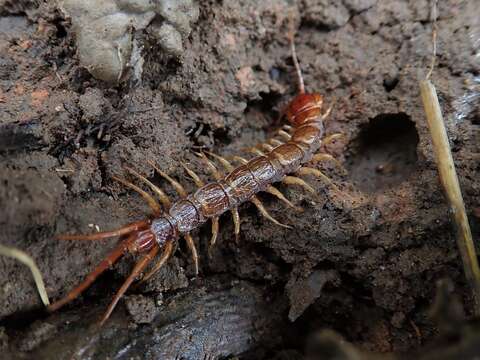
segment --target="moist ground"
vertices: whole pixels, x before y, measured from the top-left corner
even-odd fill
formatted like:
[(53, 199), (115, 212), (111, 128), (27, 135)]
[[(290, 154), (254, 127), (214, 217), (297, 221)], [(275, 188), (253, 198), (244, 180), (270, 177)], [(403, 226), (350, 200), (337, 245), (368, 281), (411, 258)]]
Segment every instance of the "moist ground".
[[(221, 216), (219, 241), (209, 257), (207, 248), (211, 230), (206, 225), (193, 233), (200, 250), (200, 276), (194, 278), (192, 262), (183, 243), (169, 264), (146, 284), (134, 287), (118, 308), (104, 335), (92, 334), (88, 346), (76, 340), (95, 321), (138, 258), (129, 254), (96, 282), (77, 302), (53, 315), (45, 315), (27, 268), (10, 259), (0, 257), (0, 347), (20, 356), (42, 358), (68, 358), (74, 352), (78, 357), (143, 356), (170, 359), (182, 353), (189, 359), (238, 355), (242, 358), (271, 358), (291, 353), (301, 358), (307, 338), (321, 328), (330, 328), (360, 348), (380, 352), (402, 352), (415, 350), (433, 338), (438, 329), (428, 316), (437, 280), (449, 277), (467, 310), (471, 307), (447, 207), (441, 191), (417, 84), (430, 60), (431, 27), (428, 1), (302, 1), (296, 5), (297, 49), (307, 90), (323, 93), (327, 104), (336, 103), (326, 125), (327, 133), (345, 134), (325, 148), (349, 170), (346, 175), (328, 163), (323, 168), (341, 190), (336, 191), (317, 178), (308, 179), (316, 191), (315, 197), (296, 186), (278, 186), (303, 212), (298, 214), (267, 195), (260, 197), (273, 216), (293, 229), (280, 228), (260, 216), (252, 205), (241, 206), (241, 240), (236, 244), (230, 215)], [(148, 209), (138, 196), (115, 183), (110, 176), (123, 173), (125, 164), (145, 174), (174, 197), (174, 190), (153, 172), (147, 161), (151, 160), (191, 191), (195, 189), (180, 165), (185, 161), (205, 180), (212, 177), (192, 152), (203, 149), (224, 155), (247, 155), (241, 150), (267, 139), (282, 123), (278, 121), (281, 110), (296, 93), (296, 78), (286, 36), (288, 1), (201, 1), (200, 16), (185, 44), (180, 59), (166, 54), (145, 32), (135, 34), (145, 45), (143, 79), (109, 86), (93, 78), (77, 61), (75, 39), (70, 24), (52, 3), (0, 2), (0, 243), (23, 249), (36, 259), (51, 299), (58, 299), (79, 282), (115, 246), (116, 240), (93, 242), (57, 241), (54, 235), (112, 229), (146, 216)], [(434, 79), (444, 113), (467, 209), (471, 209), (474, 238), (478, 238), (480, 226), (472, 210), (478, 207), (480, 185), (478, 181), (479, 127), (478, 98), (473, 87), (480, 68), (475, 56), (479, 33), (474, 1), (442, 1), (439, 10), (439, 57)]]

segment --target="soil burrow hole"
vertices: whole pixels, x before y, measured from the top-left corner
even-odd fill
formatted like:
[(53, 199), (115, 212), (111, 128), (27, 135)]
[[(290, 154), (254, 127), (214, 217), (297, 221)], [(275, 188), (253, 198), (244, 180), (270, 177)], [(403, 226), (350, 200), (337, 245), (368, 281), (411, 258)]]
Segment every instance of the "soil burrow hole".
[(416, 170), (417, 156), (417, 148), (419, 137), (413, 121), (404, 113), (397, 113), (393, 114), (381, 114), (370, 120), (368, 124), (362, 128), (356, 139), (352, 142), (349, 150), (348, 169), (352, 180), (360, 190), (371, 193), (395, 186), (408, 178)]

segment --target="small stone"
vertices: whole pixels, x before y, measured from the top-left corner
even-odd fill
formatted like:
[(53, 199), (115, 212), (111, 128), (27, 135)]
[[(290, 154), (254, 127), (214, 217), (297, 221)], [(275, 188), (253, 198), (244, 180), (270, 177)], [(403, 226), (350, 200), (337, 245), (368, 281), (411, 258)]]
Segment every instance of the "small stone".
[(155, 24), (151, 26), (151, 30), (152, 34), (157, 38), (163, 50), (169, 54), (176, 56), (180, 56), (183, 52), (183, 48), (182, 37), (180, 33), (171, 25), (167, 23), (163, 23), (163, 24), (159, 26)]
[(127, 297), (126, 302), (127, 309), (133, 320), (137, 324), (147, 324), (152, 322), (158, 313), (158, 309), (155, 305), (155, 302), (152, 298), (141, 295), (132, 295)]

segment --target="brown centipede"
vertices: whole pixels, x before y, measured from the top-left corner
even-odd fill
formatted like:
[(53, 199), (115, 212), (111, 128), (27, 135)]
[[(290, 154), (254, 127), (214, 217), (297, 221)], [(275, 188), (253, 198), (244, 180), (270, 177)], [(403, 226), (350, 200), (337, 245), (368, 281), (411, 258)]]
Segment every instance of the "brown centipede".
[[(181, 235), (185, 240), (193, 259), (196, 273), (198, 273), (198, 257), (196, 248), (190, 232), (210, 219), (212, 226), (212, 235), (210, 246), (215, 244), (219, 229), (219, 216), (225, 212), (230, 211), (233, 217), (235, 238), (238, 238), (240, 231), (239, 205), (246, 202), (252, 202), (262, 215), (279, 226), (288, 227), (271, 216), (257, 196), (260, 191), (272, 194), (288, 206), (296, 208), (272, 183), (298, 184), (310, 192), (316, 191), (298, 175), (313, 175), (327, 181), (332, 185), (330, 179), (319, 170), (305, 165), (310, 162), (330, 160), (337, 161), (330, 154), (317, 152), (321, 145), (335, 138), (338, 134), (324, 137), (324, 120), (330, 113), (332, 106), (323, 112), (323, 97), (318, 93), (307, 93), (295, 50), (293, 26), (292, 22), (289, 37), (291, 53), (298, 80), (298, 93), (289, 104), (283, 114), (290, 124), (284, 126), (267, 142), (251, 149), (256, 156), (249, 160), (237, 156), (233, 158), (242, 164), (236, 168), (226, 158), (210, 153), (200, 153), (199, 155), (211, 172), (216, 181), (205, 183), (186, 165), (181, 163), (185, 170), (199, 188), (195, 193), (189, 195), (182, 185), (151, 163), (155, 170), (172, 185), (180, 196), (180, 200), (173, 203), (163, 190), (155, 185), (144, 176), (130, 168), (125, 168), (129, 173), (140, 181), (154, 193), (158, 200), (142, 188), (125, 179), (114, 177), (119, 182), (140, 194), (147, 202), (153, 213), (153, 217), (129, 224), (117, 230), (97, 233), (89, 235), (63, 235), (58, 238), (68, 240), (97, 240), (115, 237), (123, 237), (119, 245), (88, 275), (86, 279), (65, 296), (48, 307), (50, 311), (56, 310), (75, 299), (96, 280), (98, 276), (111, 266), (126, 252), (144, 254), (118, 291), (100, 321), (100, 326), (108, 319), (119, 300), (136, 278), (161, 251), (158, 261), (143, 277), (142, 281), (147, 280), (165, 264), (174, 251), (176, 243)], [(228, 174), (223, 175), (207, 155), (219, 162)]]

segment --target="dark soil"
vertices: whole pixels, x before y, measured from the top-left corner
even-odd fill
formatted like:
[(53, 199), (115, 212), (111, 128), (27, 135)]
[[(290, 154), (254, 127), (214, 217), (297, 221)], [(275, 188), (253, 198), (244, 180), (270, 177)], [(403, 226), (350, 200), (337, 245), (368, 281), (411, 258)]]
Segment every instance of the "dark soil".
[[(318, 193), (314, 197), (297, 187), (278, 186), (294, 204), (305, 208), (303, 213), (294, 213), (267, 195), (261, 197), (271, 214), (294, 229), (283, 229), (262, 218), (250, 204), (241, 207), (242, 230), (239, 243), (235, 244), (230, 214), (222, 217), (218, 243), (209, 257), (206, 251), (211, 232), (207, 225), (193, 233), (200, 250), (200, 276), (194, 279), (192, 262), (182, 241), (174, 259), (149, 282), (132, 288), (101, 333), (89, 330), (137, 259), (129, 254), (96, 282), (78, 301), (52, 315), (45, 314), (28, 269), (11, 259), (0, 258), (0, 348), (18, 358), (126, 358), (197, 359), (236, 356), (247, 359), (302, 359), (308, 337), (323, 328), (332, 329), (360, 349), (384, 353), (413, 351), (433, 340), (439, 330), (428, 314), (439, 278), (449, 277), (466, 310), (473, 307), (456, 246), (448, 208), (441, 191), (419, 93), (418, 80), (425, 73), (432, 47), (429, 1), (348, 1), (301, 0), (295, 5), (298, 28), (296, 42), (307, 90), (323, 93), (328, 104), (337, 99), (326, 132), (345, 135), (325, 148), (347, 168), (348, 175), (326, 165), (325, 171), (340, 188), (340, 193), (313, 178), (308, 180)], [(240, 154), (243, 148), (260, 143), (282, 124), (277, 120), (282, 108), (296, 93), (296, 79), (286, 35), (289, 3), (285, 1), (200, 1), (200, 17), (184, 46), (186, 51), (179, 59), (167, 56), (155, 45), (145, 47), (142, 83), (124, 82), (114, 88), (94, 79), (78, 62), (74, 35), (53, 2), (0, 2), (0, 243), (24, 249), (37, 261), (51, 299), (58, 299), (74, 286), (114, 247), (116, 241), (72, 242), (55, 240), (54, 235), (112, 229), (146, 216), (148, 209), (139, 196), (113, 182), (111, 175), (123, 173), (126, 164), (147, 175), (171, 195), (176, 196), (167, 183), (154, 174), (147, 161), (154, 160), (162, 170), (180, 181), (190, 192), (195, 189), (179, 163), (186, 162), (205, 179), (212, 178), (192, 153), (201, 147), (220, 154)], [(478, 208), (480, 139), (478, 90), (480, 26), (476, 1), (440, 1), (439, 14), (438, 64), (433, 77), (443, 109), (467, 209)], [(474, 239), (480, 236), (480, 223), (471, 213)]]

